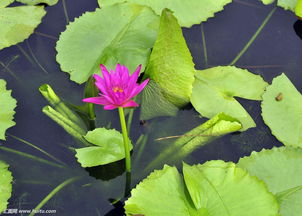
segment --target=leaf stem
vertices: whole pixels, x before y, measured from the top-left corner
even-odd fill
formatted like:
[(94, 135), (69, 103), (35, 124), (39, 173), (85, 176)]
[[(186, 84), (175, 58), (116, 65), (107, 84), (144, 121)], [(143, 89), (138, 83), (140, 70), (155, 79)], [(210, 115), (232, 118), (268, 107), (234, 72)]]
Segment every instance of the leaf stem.
[(33, 216), (48, 202), (52, 197), (66, 186), (71, 183), (79, 179), (81, 177), (72, 177), (74, 178), (70, 178), (65, 181), (59, 185), (54, 189), (39, 203), (32, 211), (29, 215), (29, 216)]
[(127, 129), (125, 118), (124, 111), (122, 107), (118, 107), (120, 122), (122, 130), (123, 138), (124, 142), (125, 158), (126, 166), (126, 170), (127, 172), (131, 172), (131, 160), (130, 156), (129, 139)]
[(61, 164), (64, 166), (66, 166), (66, 164), (54, 156), (45, 151), (37, 146), (23, 139), (16, 136), (12, 135), (8, 133), (7, 134), (7, 135), (23, 143), (32, 147), (33, 148), (34, 148), (44, 154), (48, 156), (48, 157)]
[(45, 159), (40, 158), (36, 156), (29, 154), (19, 151), (9, 148), (2, 146), (0, 146), (0, 150), (1, 150), (12, 153), (34, 160), (35, 160), (42, 163), (56, 167), (62, 168), (66, 168), (66, 166), (63, 166), (59, 164), (49, 161)]
[(202, 41), (203, 46), (204, 58), (205, 64), (205, 68), (209, 67), (208, 66), (208, 60), (207, 49), (205, 36), (203, 24), (201, 24)]
[(68, 24), (69, 24), (70, 21), (69, 18), (67, 10), (67, 8), (65, 0), (62, 0), (62, 3), (65, 17), (67, 25)]
[(274, 8), (273, 8), (264, 20), (260, 26), (248, 42), (240, 52), (229, 65), (233, 65), (236, 64), (236, 63), (248, 49), (255, 40), (257, 37), (261, 32), (268, 22), (272, 16), (275, 11), (276, 11), (276, 7)]

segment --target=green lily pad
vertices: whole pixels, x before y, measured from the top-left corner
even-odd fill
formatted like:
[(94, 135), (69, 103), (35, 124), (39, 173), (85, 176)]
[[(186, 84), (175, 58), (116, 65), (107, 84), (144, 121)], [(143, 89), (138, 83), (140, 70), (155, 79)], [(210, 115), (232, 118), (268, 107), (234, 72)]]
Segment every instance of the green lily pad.
[(295, 8), (295, 12), (296, 16), (300, 17), (301, 19), (302, 15), (302, 0), (298, 0), (296, 5)]
[(256, 176), (267, 184), (269, 190), (276, 195), (280, 203), (281, 207), (280, 212), (282, 216), (300, 216), (302, 212), (302, 149), (298, 148), (286, 147), (275, 148), (269, 150), (263, 150), (260, 152), (253, 152), (250, 156), (242, 158), (238, 161), (238, 166), (245, 169), (252, 175)]
[[(207, 21), (210, 17), (214, 17), (215, 13), (222, 11), (224, 6), (232, 2), (232, 0), (186, 0), (185, 2), (182, 0), (126, 0), (128, 2), (140, 4), (145, 5), (150, 7), (159, 15), (161, 14), (163, 9), (167, 8), (175, 12), (175, 15), (179, 22), (182, 27), (190, 27), (195, 24), (199, 24), (202, 22)], [(120, 2), (124, 2), (125, 0), (98, 0), (100, 7), (103, 7), (107, 5), (111, 5)]]
[(145, 66), (149, 57), (151, 48), (152, 48), (157, 36), (157, 32), (159, 17), (149, 8), (137, 5), (125, 3), (126, 4), (117, 4), (99, 9), (94, 12), (87, 12), (68, 25), (66, 30), (62, 33), (56, 47), (57, 51), (57, 61), (60, 65), (62, 70), (70, 74), (70, 79), (78, 83), (86, 82), (92, 74), (100, 72), (99, 65), (103, 64), (113, 69), (118, 62), (125, 65), (133, 72), (139, 64)]
[(8, 201), (11, 196), (12, 188), (12, 182), (13, 178), (11, 173), (8, 169), (9, 166), (5, 163), (1, 161), (0, 162), (0, 213), (7, 209)]
[(278, 214), (279, 207), (275, 197), (268, 191), (266, 185), (261, 181), (256, 178), (251, 176), (243, 169), (236, 167), (234, 163), (227, 163), (223, 161), (210, 161), (202, 165), (191, 166), (184, 164), (183, 170), (185, 182), (192, 199), (197, 209), (201, 209), (202, 208), (207, 209), (209, 216), (253, 216), (258, 215), (277, 216)]
[[(88, 132), (84, 138), (89, 142), (95, 146), (88, 147), (77, 149), (75, 150), (78, 161), (83, 167), (90, 167), (108, 164), (125, 158), (123, 138), (122, 134), (115, 130), (114, 129), (110, 130), (103, 128), (98, 128)], [(130, 151), (133, 147), (131, 141), (129, 140)]]
[(231, 116), (237, 119), (241, 122), (243, 127), (241, 131), (243, 131), (256, 126), (254, 121), (248, 113), (234, 97), (239, 97), (252, 100), (261, 100), (261, 96), (264, 92), (265, 88), (268, 84), (258, 75), (254, 75), (247, 70), (238, 68), (233, 66), (219, 66), (213, 68), (197, 71), (195, 75), (196, 78), (193, 87), (191, 98), (191, 102), (195, 109), (203, 116), (210, 118), (221, 112)]
[[(155, 117), (164, 116), (176, 116), (178, 111), (178, 107), (177, 107), (166, 99), (163, 94), (163, 90), (157, 85), (155, 81), (151, 80), (150, 80), (148, 84), (144, 89), (142, 93), (142, 101), (140, 111), (140, 119), (145, 120), (151, 119)], [(156, 100), (153, 99), (156, 98)]]
[(163, 89), (163, 94), (167, 99), (170, 102), (179, 107), (183, 106), (189, 102), (192, 89), (192, 84), (194, 80), (194, 75), (195, 71), (192, 57), (182, 33), (182, 30), (172, 12), (167, 9), (163, 11), (160, 21), (158, 36), (151, 54), (149, 62), (145, 74), (157, 83), (159, 87)]
[(42, 6), (23, 6), (13, 7), (1, 8), (8, 5), (12, 1), (4, 1), (4, 3), (0, 3), (0, 12), (1, 16), (0, 23), (0, 50), (6, 47), (11, 46), (23, 41), (29, 37), (33, 33), (35, 28), (41, 23), (42, 18), (46, 13)]
[(9, 5), (13, 2), (15, 1), (13, 0), (1, 0), (0, 3), (0, 8), (3, 8)]
[(199, 210), (195, 209), (194, 205), (191, 200), (186, 190), (184, 182), (182, 176), (178, 172), (176, 168), (165, 165), (162, 170), (156, 170), (149, 175), (149, 176), (136, 186), (136, 188), (131, 191), (131, 196), (125, 203), (126, 215), (132, 216), (133, 215), (160, 216), (158, 215), (173, 216), (177, 216), (204, 215), (204, 210)]
[(6, 90), (6, 83), (4, 80), (0, 79), (0, 125), (0, 139), (5, 140), (5, 131), (9, 128), (15, 125), (15, 123), (13, 120), (13, 119), (15, 112), (14, 110), (16, 106), (16, 101), (11, 95), (11, 90)]
[[(298, 2), (298, 0), (275, 0), (277, 1), (277, 5), (285, 9), (286, 10), (292, 10), (290, 11), (295, 12), (295, 9)], [(270, 4), (274, 2), (276, 1), (274, 0), (260, 0), (266, 5)]]
[(157, 170), (152, 173), (132, 190), (131, 196), (125, 203), (126, 215), (141, 215), (156, 216), (160, 215), (171, 216), (251, 216), (259, 215), (264, 216), (278, 216), (278, 204), (275, 197), (268, 191), (264, 183), (256, 178), (251, 176), (245, 171), (237, 167), (232, 163), (226, 163), (222, 161), (211, 161), (201, 165), (191, 166), (184, 164), (183, 172), (184, 174), (184, 180), (175, 167), (164, 166), (163, 170)]
[(46, 3), (48, 5), (52, 6), (58, 3), (58, 0), (16, 0), (16, 1), (26, 4), (30, 5), (34, 5), (42, 3)]
[(261, 105), (262, 109), (262, 116), (265, 122), (271, 130), (273, 135), (285, 145), (298, 146), (302, 147), (302, 96), (284, 73), (274, 79), (271, 85), (267, 87), (266, 91), (263, 95), (263, 100)]

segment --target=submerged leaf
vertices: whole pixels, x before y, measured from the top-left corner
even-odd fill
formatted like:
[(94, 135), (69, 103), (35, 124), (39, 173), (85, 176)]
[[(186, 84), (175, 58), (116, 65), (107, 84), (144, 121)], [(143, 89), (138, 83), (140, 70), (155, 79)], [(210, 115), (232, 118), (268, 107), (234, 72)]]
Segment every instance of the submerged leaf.
[(191, 97), (191, 102), (195, 109), (203, 116), (210, 118), (218, 113), (222, 112), (235, 118), (241, 122), (243, 127), (242, 130), (243, 131), (256, 126), (254, 121), (248, 113), (234, 97), (239, 97), (252, 100), (261, 100), (261, 96), (264, 92), (267, 83), (258, 75), (254, 75), (247, 70), (238, 68), (233, 66), (219, 66), (213, 68), (197, 71), (195, 75), (196, 79), (193, 85), (193, 89)]
[(238, 168), (232, 163), (226, 163), (222, 161), (211, 161), (201, 165), (190, 166), (185, 164), (183, 169), (184, 179), (178, 172), (176, 168), (165, 165), (162, 170), (156, 170), (140, 183), (131, 192), (131, 196), (125, 203), (126, 215), (137, 215), (156, 216), (160, 215), (171, 216), (251, 216), (259, 215), (264, 216), (278, 216), (278, 204), (275, 197), (269, 192), (263, 182), (252, 176), (242, 169)]
[(142, 98), (140, 118), (142, 120), (147, 120), (155, 117), (164, 116), (176, 116), (178, 111), (178, 107), (171, 103), (165, 98), (163, 94), (163, 90), (152, 80), (150, 80), (148, 84), (145, 88), (142, 93)]
[[(207, 21), (209, 17), (214, 17), (215, 13), (223, 10), (224, 6), (232, 2), (232, 0), (185, 0), (187, 1), (179, 0), (126, 0), (128, 2), (140, 4), (145, 5), (151, 7), (159, 16), (163, 9), (167, 8), (173, 11), (175, 15), (182, 27), (190, 27), (194, 24), (199, 24), (202, 22)], [(124, 2), (125, 0), (98, 0), (100, 7), (117, 3), (118, 2)]]
[(297, 146), (302, 147), (302, 96), (284, 73), (274, 79), (271, 85), (267, 87), (266, 91), (263, 95), (263, 100), (261, 105), (262, 109), (262, 116), (265, 122), (270, 128), (274, 136), (281, 141), (284, 145)]
[(11, 7), (3, 8), (2, 9), (0, 5), (0, 12), (1, 16), (0, 21), (0, 50), (4, 48), (9, 46), (14, 45), (26, 39), (32, 34), (34, 30), (41, 22), (42, 18), (46, 13), (43, 7), (39, 6), (27, 6)]
[(275, 197), (268, 191), (265, 184), (256, 178), (251, 176), (243, 169), (236, 167), (234, 163), (219, 161), (210, 161), (202, 164), (191, 166), (184, 164), (183, 170), (185, 182), (192, 199), (197, 209), (205, 208), (210, 216), (253, 216), (257, 215), (266, 216), (278, 216), (278, 204)]
[(7, 209), (8, 201), (11, 196), (12, 188), (12, 182), (13, 178), (11, 173), (8, 169), (9, 166), (5, 163), (1, 161), (0, 162), (0, 213)]
[(223, 113), (219, 113), (211, 119), (200, 125), (200, 126), (196, 127), (183, 135), (165, 149), (151, 162), (148, 165), (145, 169), (145, 171), (148, 171), (159, 165), (161, 165), (164, 163), (171, 162), (180, 161), (187, 156), (197, 149), (224, 135), (240, 130), (242, 126), (237, 119), (234, 118)]
[[(123, 138), (122, 134), (115, 130), (114, 129), (110, 130), (103, 128), (98, 128), (88, 132), (84, 138), (89, 142), (95, 146), (88, 147), (76, 149), (77, 154), (76, 155), (80, 164), (84, 167), (90, 167), (108, 164), (125, 158), (125, 152), (124, 147)], [(131, 142), (129, 139), (130, 151), (133, 147)]]
[(62, 70), (70, 74), (70, 79), (78, 83), (84, 83), (92, 74), (100, 72), (99, 65), (104, 64), (109, 68), (113, 68), (118, 63), (125, 65), (133, 72), (139, 64), (145, 66), (150, 53), (150, 50), (154, 43), (156, 38), (159, 18), (150, 8), (137, 5), (124, 3), (126, 4), (118, 4), (98, 9), (94, 12), (87, 12), (68, 25), (66, 30), (61, 35), (56, 47), (58, 53), (57, 60), (60, 65)]
[(58, 2), (58, 0), (15, 0), (17, 1), (25, 4), (32, 5), (36, 5), (41, 3), (45, 3), (51, 6), (57, 4)]
[(281, 216), (300, 216), (302, 212), (302, 149), (298, 148), (286, 147), (275, 148), (268, 150), (263, 150), (260, 152), (253, 152), (250, 156), (239, 159), (238, 166), (244, 168), (252, 175), (256, 176), (267, 184), (269, 190), (277, 196), (281, 206)]
[(158, 35), (158, 37), (154, 45), (145, 74), (157, 83), (159, 87), (163, 89), (163, 94), (165, 98), (176, 106), (181, 107), (188, 103), (192, 90), (192, 84), (194, 80), (194, 76), (195, 70), (191, 55), (183, 36), (181, 28), (178, 23), (172, 12), (166, 9), (162, 13)]
[(11, 90), (6, 90), (6, 83), (4, 80), (0, 79), (0, 139), (5, 140), (5, 131), (9, 128), (15, 125), (15, 123), (13, 120), (13, 119), (15, 112), (14, 110), (16, 106), (16, 101), (11, 95)]

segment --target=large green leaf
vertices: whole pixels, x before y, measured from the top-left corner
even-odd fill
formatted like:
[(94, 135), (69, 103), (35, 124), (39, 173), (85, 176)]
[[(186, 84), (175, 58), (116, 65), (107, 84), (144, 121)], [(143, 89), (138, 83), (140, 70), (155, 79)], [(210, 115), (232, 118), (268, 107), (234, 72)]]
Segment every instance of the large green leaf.
[(11, 173), (8, 169), (8, 165), (5, 163), (1, 161), (0, 162), (0, 213), (7, 209), (8, 200), (11, 196), (12, 188), (12, 182), (13, 178)]
[(272, 193), (276, 194), (281, 205), (281, 216), (298, 216), (302, 215), (302, 149), (298, 148), (286, 147), (275, 148), (269, 150), (262, 150), (260, 153), (254, 152), (250, 156), (242, 158), (238, 161), (238, 166), (246, 169), (252, 175), (256, 176), (265, 182)]
[[(285, 9), (286, 10), (292, 10), (290, 11), (295, 12), (295, 8), (298, 2), (298, 0), (275, 0), (277, 1), (277, 5)], [(267, 5), (272, 3), (276, 1), (274, 0), (261, 0), (263, 3)]]
[(163, 94), (163, 90), (157, 85), (155, 81), (151, 80), (150, 80), (148, 84), (144, 89), (142, 93), (142, 100), (140, 112), (140, 119), (145, 120), (147, 120), (155, 117), (164, 116), (176, 116), (178, 111), (178, 107), (177, 107), (166, 99)]
[(51, 6), (57, 4), (58, 0), (16, 0), (16, 1), (26, 4), (30, 5), (34, 5), (42, 3), (45, 3)]
[(0, 12), (1, 16), (0, 21), (0, 50), (4, 48), (9, 46), (14, 45), (26, 39), (32, 34), (34, 30), (40, 23), (42, 18), (46, 13), (43, 7), (39, 6), (25, 6), (13, 7), (1, 8), (1, 6), (5, 6), (11, 1), (4, 1), (0, 6)]
[[(127, 0), (125, 1), (130, 2), (149, 6), (158, 14), (160, 15), (163, 9), (168, 8), (175, 12), (175, 15), (182, 27), (190, 27), (194, 24), (200, 24), (200, 22), (206, 21), (208, 18), (213, 17), (215, 13), (221, 11), (225, 5), (232, 2), (232, 0), (185, 0), (187, 1), (181, 0)], [(118, 2), (123, 2), (126, 0), (98, 0), (100, 7), (117, 3)]]
[(302, 0), (298, 0), (295, 8), (295, 14), (299, 17), (300, 17), (301, 20), (302, 14)]
[(34, 5), (42, 3), (45, 3), (49, 5), (53, 5), (57, 4), (59, 0), (16, 0), (16, 1), (26, 4), (30, 5)]
[[(83, 137), (92, 144), (96, 145), (94, 146), (76, 149), (76, 156), (80, 164), (84, 167), (91, 167), (95, 166), (108, 164), (125, 158), (125, 152), (124, 147), (123, 138), (122, 134), (115, 130), (114, 129), (110, 130), (103, 128), (98, 128), (88, 132), (86, 136)], [(129, 139), (130, 151), (133, 147), (131, 142)]]
[(131, 196), (125, 203), (126, 215), (141, 215), (156, 216), (160, 215), (171, 216), (257, 216), (278, 216), (278, 204), (275, 197), (268, 191), (264, 183), (256, 178), (251, 176), (245, 170), (235, 167), (234, 163), (226, 163), (222, 161), (212, 161), (202, 165), (190, 166), (185, 164), (183, 170), (184, 178), (178, 173), (176, 168), (165, 165), (163, 169), (155, 171), (152, 173), (132, 190)]
[(3, 8), (7, 6), (13, 2), (15, 0), (1, 0), (0, 3), (0, 8)]
[(99, 72), (99, 64), (104, 64), (109, 68), (114, 68), (117, 62), (126, 65), (132, 72), (140, 64), (145, 66), (150, 53), (150, 50), (156, 39), (159, 17), (150, 9), (146, 7), (132, 4), (124, 3), (126, 4), (118, 4), (98, 9), (94, 12), (87, 12), (68, 25), (66, 31), (62, 33), (56, 47), (58, 52), (57, 59), (63, 71), (70, 73), (70, 79), (78, 83), (84, 83), (93, 74)]
[(234, 97), (239, 97), (254, 100), (261, 100), (261, 96), (263, 93), (267, 84), (259, 75), (255, 75), (244, 69), (242, 69), (232, 66), (221, 66), (199, 71), (197, 71), (195, 76), (196, 78), (193, 87), (191, 98), (191, 102), (195, 109), (203, 116), (210, 118), (218, 113), (222, 112), (239, 120), (243, 126), (242, 131), (249, 129), (247, 128), (255, 127), (254, 121), (248, 113)]
[(285, 74), (283, 74), (273, 79), (272, 85), (267, 87), (266, 91), (263, 95), (262, 108), (262, 116), (265, 122), (270, 128), (274, 136), (275, 136), (282, 142), (286, 145), (294, 146), (298, 146), (302, 147), (302, 96), (287, 77)]
[(135, 215), (158, 216), (162, 215), (169, 216), (189, 216), (208, 215), (204, 214), (204, 210), (199, 210), (195, 209), (193, 204), (186, 190), (183, 179), (175, 167), (172, 167), (165, 165), (162, 170), (156, 170), (140, 183), (131, 192), (131, 196), (125, 203), (126, 215)]
[(6, 90), (6, 83), (4, 80), (0, 79), (0, 139), (5, 140), (5, 131), (9, 128), (15, 125), (15, 122), (13, 121), (13, 117), (15, 113), (14, 108), (15, 110), (16, 105), (16, 101), (11, 95), (11, 90)]
[(191, 55), (183, 36), (181, 28), (178, 23), (172, 12), (167, 9), (163, 11), (160, 21), (158, 36), (151, 54), (150, 59), (146, 71), (146, 75), (156, 82), (163, 90), (163, 94), (170, 102), (179, 107), (183, 106), (188, 103), (192, 90), (192, 84), (194, 80), (194, 76), (195, 70)]
[(191, 166), (184, 164), (183, 172), (186, 185), (193, 201), (197, 209), (203, 208), (207, 209), (209, 216), (256, 216), (254, 215), (269, 216), (278, 215), (279, 207), (275, 197), (268, 191), (265, 184), (254, 177), (250, 176), (247, 172), (242, 169), (237, 167), (232, 163), (227, 163), (223, 161), (211, 161), (201, 165)]

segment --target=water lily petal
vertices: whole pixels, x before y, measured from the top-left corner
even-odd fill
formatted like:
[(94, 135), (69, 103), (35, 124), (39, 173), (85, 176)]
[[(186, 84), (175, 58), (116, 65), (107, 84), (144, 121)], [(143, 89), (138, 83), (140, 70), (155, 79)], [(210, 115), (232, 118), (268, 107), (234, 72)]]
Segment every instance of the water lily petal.
[(139, 85), (135, 88), (133, 90), (129, 96), (129, 98), (133, 98), (134, 97), (141, 92), (148, 83), (149, 81), (149, 79), (147, 79), (144, 81)]
[(110, 104), (109, 105), (105, 105), (104, 108), (104, 110), (112, 110), (118, 108), (117, 106)]
[(129, 101), (121, 106), (125, 108), (126, 107), (138, 107), (139, 106), (135, 101), (131, 100), (132, 101)]
[(86, 98), (81, 101), (91, 103), (102, 105), (106, 105), (110, 104), (110, 100), (109, 102), (105, 97), (100, 96), (102, 97), (94, 97)]

